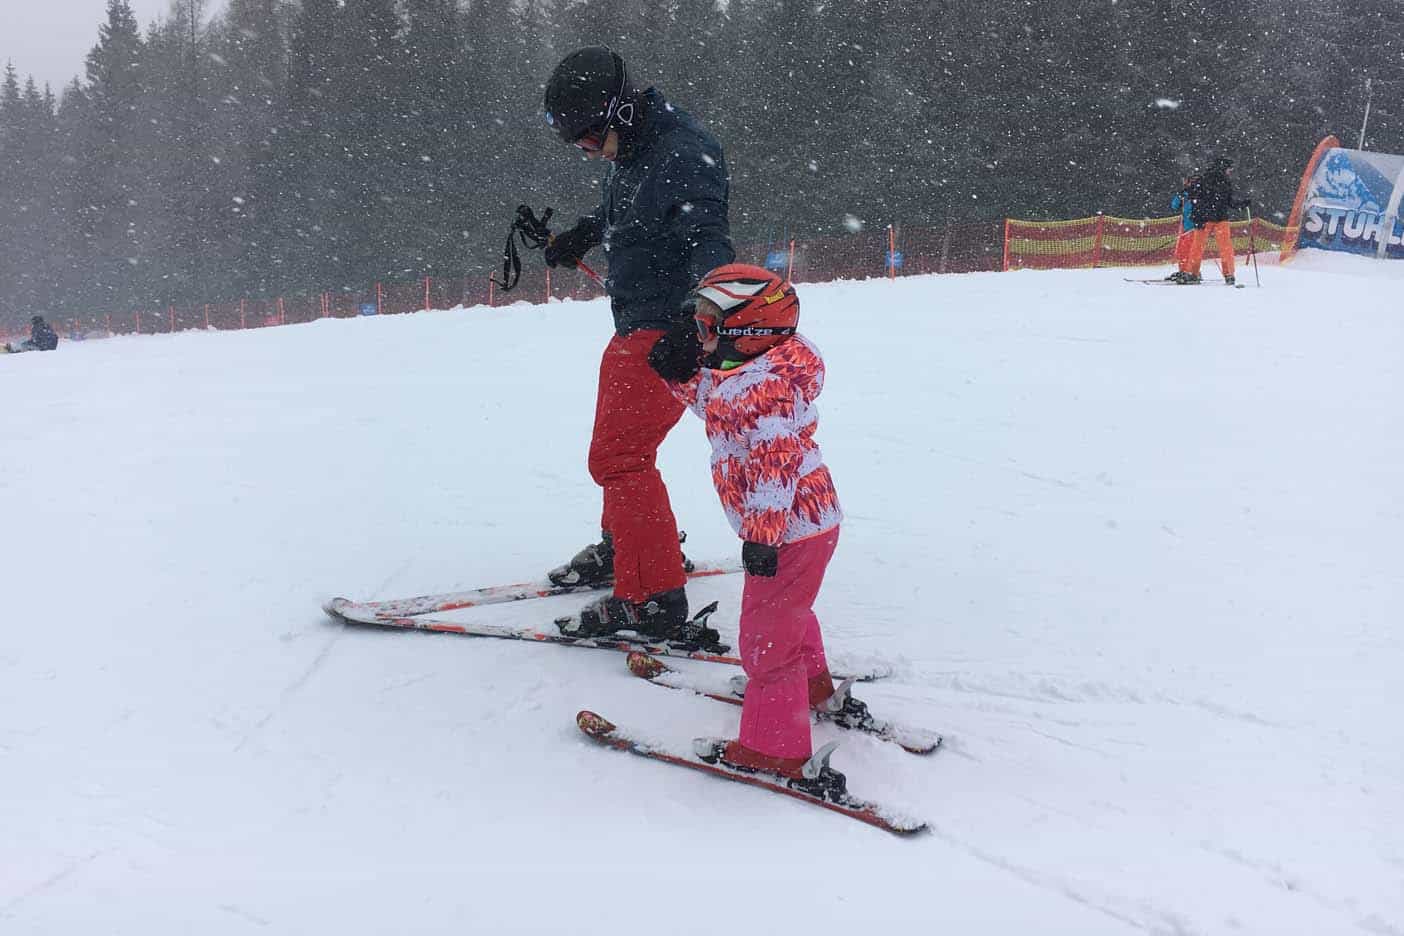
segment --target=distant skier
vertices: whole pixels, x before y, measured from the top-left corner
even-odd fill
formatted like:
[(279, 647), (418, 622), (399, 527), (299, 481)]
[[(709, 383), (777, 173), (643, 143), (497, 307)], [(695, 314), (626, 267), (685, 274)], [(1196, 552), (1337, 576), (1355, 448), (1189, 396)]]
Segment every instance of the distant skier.
[[(800, 306), (794, 288), (780, 276), (757, 266), (730, 264), (709, 272), (695, 291), (695, 322), (682, 322), (656, 340), (648, 362), (672, 387), (675, 394), (703, 419), (712, 448), (712, 476), (726, 516), (743, 541), (741, 553), (745, 574), (740, 623), (740, 655), (748, 678), (738, 737), (718, 753), (728, 765), (798, 779), (812, 752), (808, 710), (829, 700), (836, 690), (827, 665), (819, 623), (812, 608), (838, 540), (842, 514), (831, 477), (814, 438), (818, 418), (813, 404), (823, 388), (825, 369), (817, 348), (796, 332)], [(845, 696), (843, 717), (866, 715), (864, 704)], [(821, 783), (843, 785), (842, 776), (831, 772)]]
[(9, 352), (14, 353), (29, 351), (51, 351), (56, 349), (59, 341), (57, 334), (41, 315), (34, 315), (31, 320), (31, 337), (17, 344), (9, 344), (5, 346)]
[(697, 120), (668, 103), (657, 89), (636, 90), (622, 58), (606, 47), (587, 47), (570, 54), (556, 68), (545, 86), (545, 117), (564, 143), (575, 146), (589, 158), (609, 161), (599, 208), (550, 240), (543, 254), (548, 265), (573, 267), (594, 247), (603, 243), (608, 257), (607, 287), (616, 333), (603, 352), (588, 465), (592, 478), (603, 488), (602, 541), (586, 547), (549, 577), (557, 584), (613, 584), (613, 593), (588, 604), (580, 614), (578, 632), (585, 635), (630, 630), (656, 638), (666, 638), (688, 620), (684, 564), (668, 493), (655, 464), (657, 449), (684, 409), (647, 365), (648, 352), (663, 331), (680, 320), (691, 321), (682, 303), (707, 271), (733, 260), (728, 221), (728, 175), (721, 145)]
[(1200, 272), (1203, 254), (1209, 235), (1213, 234), (1219, 250), (1224, 281), (1229, 285), (1235, 285), (1235, 262), (1230, 223), (1228, 219), (1230, 209), (1250, 207), (1251, 199), (1238, 200), (1234, 198), (1231, 180), (1232, 160), (1226, 157), (1215, 158), (1205, 173), (1191, 183), (1186, 192), (1193, 204), (1192, 219), (1195, 229), (1188, 256), (1180, 260), (1180, 269), (1173, 280), (1183, 286), (1201, 283)]
[[(1194, 229), (1192, 217), (1193, 203), (1188, 193), (1191, 186), (1197, 182), (1198, 176), (1192, 176), (1185, 179), (1181, 188), (1171, 199), (1170, 207), (1181, 214), (1181, 230), (1176, 239), (1173, 254), (1175, 261), (1179, 264), (1183, 263), (1190, 255)], [(1178, 272), (1166, 278), (1174, 280), (1178, 278)]]

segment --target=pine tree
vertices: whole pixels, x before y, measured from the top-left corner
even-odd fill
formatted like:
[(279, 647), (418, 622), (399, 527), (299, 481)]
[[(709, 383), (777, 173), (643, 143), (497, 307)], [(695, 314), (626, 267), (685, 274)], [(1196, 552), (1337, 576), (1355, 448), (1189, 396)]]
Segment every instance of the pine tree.
[(143, 158), (149, 151), (149, 132), (141, 126), (143, 87), (143, 43), (127, 0), (108, 0), (106, 21), (99, 30), (100, 40), (87, 57), (87, 120), (73, 156), (79, 161), (73, 197), (75, 224), (87, 255), (88, 280), (79, 295), (95, 308), (127, 310), (148, 298), (139, 287), (146, 281), (142, 264), (154, 261), (142, 248), (147, 234), (141, 227), (155, 196)]

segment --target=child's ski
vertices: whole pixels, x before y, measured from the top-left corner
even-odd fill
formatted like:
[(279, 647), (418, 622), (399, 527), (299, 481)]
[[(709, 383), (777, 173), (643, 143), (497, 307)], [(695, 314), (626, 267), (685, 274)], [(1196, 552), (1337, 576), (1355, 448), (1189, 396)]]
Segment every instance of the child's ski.
[[(828, 798), (795, 788), (801, 781), (790, 781), (780, 777), (763, 773), (751, 773), (729, 767), (720, 762), (710, 763), (701, 759), (696, 750), (684, 752), (669, 750), (667, 746), (647, 739), (637, 734), (622, 730), (609, 721), (591, 711), (581, 711), (576, 718), (577, 725), (582, 732), (599, 743), (664, 763), (685, 767), (725, 779), (766, 789), (825, 808), (899, 835), (910, 835), (927, 829), (927, 823), (882, 806), (855, 798), (845, 792), (833, 794)], [(826, 772), (827, 776), (835, 776), (827, 766), (827, 759), (832, 750), (831, 745), (819, 752), (811, 763), (818, 763)], [(698, 741), (714, 753), (717, 741)]]
[[(830, 701), (837, 704), (813, 711), (817, 720), (830, 722), (842, 728), (864, 732), (893, 743), (914, 754), (922, 755), (934, 752), (942, 742), (942, 735), (921, 729), (908, 727), (872, 717), (863, 704), (851, 698), (848, 692), (852, 679), (844, 681)], [(745, 675), (739, 675), (723, 680), (701, 678), (694, 674), (682, 673), (667, 666), (663, 661), (644, 652), (635, 651), (628, 654), (627, 663), (631, 673), (656, 685), (688, 692), (734, 705), (742, 705), (745, 689)]]
[[(484, 587), (475, 589), (391, 600), (354, 602), (344, 598), (334, 598), (323, 607), (330, 613), (333, 604), (360, 617), (371, 615), (380, 618), (393, 619), (538, 598), (559, 596), (611, 587), (612, 582), (596, 586), (574, 585), (557, 586), (546, 580), (541, 581)], [(700, 578), (741, 572), (739, 563), (697, 564), (688, 573), (689, 578)]]

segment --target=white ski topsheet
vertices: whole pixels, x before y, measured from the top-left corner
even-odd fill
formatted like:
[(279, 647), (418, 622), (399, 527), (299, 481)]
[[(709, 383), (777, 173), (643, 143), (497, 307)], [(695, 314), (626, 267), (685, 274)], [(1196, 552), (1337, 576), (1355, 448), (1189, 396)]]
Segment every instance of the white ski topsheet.
[[(892, 663), (896, 675), (860, 691), (886, 717), (940, 728), (947, 741), (930, 759), (822, 725), (815, 737), (842, 741), (833, 762), (866, 797), (904, 804), (933, 822), (933, 835), (905, 843), (775, 797), (602, 752), (575, 731), (574, 712), (591, 707), (675, 743), (736, 731), (737, 710), (631, 678), (620, 654), (332, 625), (318, 608), (331, 595), (387, 599), (533, 578), (597, 534), (600, 499), (584, 468), (599, 355), (611, 327), (603, 302), (463, 310), (252, 331), (64, 343), (55, 354), (17, 355), (0, 369), (0, 395), (13, 411), (0, 463), (6, 513), (0, 560), (10, 586), (0, 638), (0, 932), (29, 934), (442, 933), (715, 933), (722, 913), (756, 931), (951, 932), (990, 934), (1404, 933), (1404, 784), (1401, 494), (1404, 333), (1394, 266), (1305, 257), (1299, 268), (1262, 267), (1263, 289), (1140, 290), (1120, 270), (997, 274), (801, 287), (803, 326), (829, 362), (818, 433), (849, 519), (818, 607), (833, 652)], [(708, 479), (708, 444), (689, 414), (659, 458), (691, 553), (707, 559), (737, 554)], [(578, 606), (576, 597), (477, 609), (520, 624)], [(698, 583), (695, 602), (719, 598), (733, 632), (736, 583)]]

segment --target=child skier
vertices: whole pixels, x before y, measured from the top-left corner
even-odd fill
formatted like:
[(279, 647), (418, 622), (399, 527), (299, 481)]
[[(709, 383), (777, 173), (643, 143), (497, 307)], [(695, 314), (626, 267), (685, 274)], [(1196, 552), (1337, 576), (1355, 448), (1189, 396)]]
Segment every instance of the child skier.
[[(1198, 176), (1192, 176), (1185, 179), (1181, 188), (1172, 198), (1170, 205), (1171, 209), (1180, 212), (1182, 227), (1174, 245), (1173, 256), (1177, 266), (1187, 261), (1192, 245), (1195, 230), (1192, 218), (1193, 203), (1189, 193), (1191, 187), (1198, 183)], [(1179, 279), (1178, 271), (1165, 278), (1174, 281)]]
[(838, 539), (842, 516), (832, 480), (813, 437), (818, 419), (814, 403), (824, 384), (824, 365), (816, 347), (796, 332), (800, 306), (793, 286), (765, 268), (730, 263), (707, 274), (693, 292), (694, 320), (674, 327), (657, 340), (648, 358), (652, 368), (669, 383), (675, 395), (704, 420), (712, 451), (712, 477), (728, 520), (741, 538), (745, 575), (740, 623), (740, 653), (747, 676), (739, 738), (700, 755), (746, 771), (778, 774), (794, 787), (831, 799), (845, 794), (844, 777), (822, 763), (803, 771), (812, 756), (809, 713), (812, 706), (857, 716), (867, 708), (846, 694), (837, 699), (813, 605)]

